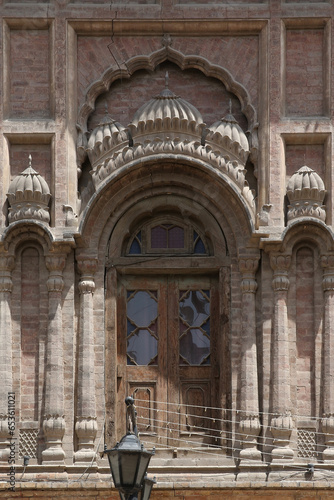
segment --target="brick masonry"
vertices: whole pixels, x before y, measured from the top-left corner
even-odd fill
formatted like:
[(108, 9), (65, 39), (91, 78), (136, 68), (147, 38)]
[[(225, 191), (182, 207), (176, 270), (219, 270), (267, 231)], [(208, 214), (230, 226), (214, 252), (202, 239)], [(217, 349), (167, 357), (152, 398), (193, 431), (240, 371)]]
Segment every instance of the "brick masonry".
[[(174, 442), (171, 450), (158, 451), (151, 468), (160, 481), (151, 498), (209, 499), (238, 498), (330, 499), (333, 482), (334, 430), (333, 311), (333, 116), (332, 63), (334, 7), (331, 2), (277, 0), (239, 1), (140, 0), (118, 1), (49, 0), (13, 2), (3, 0), (0, 5), (2, 56), (0, 150), (0, 329), (2, 374), (7, 371), (0, 388), (0, 415), (6, 414), (7, 392), (15, 391), (17, 431), (37, 430), (36, 455), (16, 491), (9, 493), (6, 487), (8, 436), (0, 418), (0, 498), (119, 498), (109, 484), (96, 481), (75, 482), (88, 466), (91, 474), (107, 474), (107, 460), (93, 453), (119, 440), (124, 418), (120, 387), (136, 387), (119, 352), (120, 338), (124, 331), (121, 291), (131, 272), (142, 278), (145, 287), (152, 280), (214, 275), (219, 285), (217, 363), (212, 373), (223, 420), (219, 454), (197, 458)], [(207, 126), (231, 112), (251, 143), (251, 155), (246, 165), (224, 144), (202, 147), (203, 138), (185, 125), (161, 129), (157, 121), (131, 144), (109, 144), (98, 167), (92, 165), (84, 150), (91, 131), (103, 121), (106, 106), (110, 117), (127, 127), (137, 110), (164, 88), (167, 70), (170, 89), (197, 108)], [(159, 255), (136, 258), (126, 255), (129, 241), (147, 222), (167, 217), (199, 226), (209, 249), (210, 256)], [(51, 191), (50, 224), (30, 216), (42, 193), (25, 188), (21, 202), (27, 216), (9, 224), (7, 192), (11, 181), (27, 168), (30, 153), (33, 167), (46, 181)], [(325, 183), (326, 222), (308, 214), (308, 207), (317, 201), (317, 189), (306, 193), (305, 215), (287, 223), (286, 185), (293, 174), (304, 165), (312, 168)], [(308, 442), (299, 443), (302, 430), (317, 434), (312, 456), (300, 456), (300, 446), (314, 446)], [(232, 178), (216, 160), (220, 156), (226, 161), (233, 157)], [(79, 259), (96, 260), (96, 266), (79, 272)], [(305, 477), (308, 461), (316, 463), (316, 476)], [(157, 415), (147, 395), (143, 414)], [(143, 380), (139, 388), (143, 393), (157, 381)], [(91, 173), (99, 168), (102, 177), (94, 185)], [(146, 434), (147, 448), (161, 438)], [(191, 384), (198, 383), (198, 370), (192, 366)], [(104, 159), (114, 165), (103, 178)], [(210, 478), (195, 467), (212, 467)], [(119, 169), (112, 163), (119, 155), (124, 159)], [(169, 394), (177, 391), (178, 383), (169, 383)], [(257, 270), (247, 268), (246, 262), (258, 262)], [(243, 179), (245, 169), (254, 197)], [(82, 337), (90, 344), (86, 358)], [(157, 152), (161, 140), (166, 147), (162, 154)], [(261, 457), (255, 465), (243, 460)], [(216, 467), (226, 467), (223, 479)], [(273, 412), (278, 429), (271, 429)], [(180, 481), (178, 467), (186, 468)]]

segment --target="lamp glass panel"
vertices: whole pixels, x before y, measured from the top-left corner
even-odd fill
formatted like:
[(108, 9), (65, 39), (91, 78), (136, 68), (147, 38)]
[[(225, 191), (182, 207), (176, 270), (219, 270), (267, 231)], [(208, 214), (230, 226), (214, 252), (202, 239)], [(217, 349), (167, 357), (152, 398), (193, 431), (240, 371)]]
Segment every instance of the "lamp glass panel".
[(108, 453), (108, 458), (113, 477), (114, 483), (116, 487), (120, 484), (119, 462), (118, 456), (118, 452), (116, 451), (114, 452)]
[(141, 484), (145, 475), (151, 456), (151, 454), (147, 453), (142, 453), (141, 460), (139, 465), (137, 477), (137, 481)]
[(144, 480), (143, 487), (141, 493), (141, 500), (149, 500), (152, 488), (155, 483), (155, 480), (151, 480), (147, 478)]
[(136, 484), (136, 476), (138, 465), (140, 458), (140, 453), (125, 453), (123, 452), (120, 457), (120, 462), (122, 474), (122, 486), (126, 487), (131, 486), (141, 486)]

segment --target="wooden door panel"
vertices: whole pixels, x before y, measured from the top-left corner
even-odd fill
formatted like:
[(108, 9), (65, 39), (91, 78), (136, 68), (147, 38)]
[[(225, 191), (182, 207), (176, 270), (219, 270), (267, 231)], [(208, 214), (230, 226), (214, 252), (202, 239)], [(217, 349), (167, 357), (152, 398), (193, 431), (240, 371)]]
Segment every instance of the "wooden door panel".
[[(120, 279), (118, 293), (118, 341), (117, 358), (119, 366), (118, 389), (118, 421), (124, 422), (125, 417), (124, 398), (130, 394), (134, 397), (138, 413), (138, 428), (146, 445), (182, 447), (187, 447), (186, 441), (200, 446), (211, 442), (210, 431), (212, 421), (209, 416), (211, 406), (216, 405), (216, 393), (215, 366), (218, 362), (216, 348), (218, 319), (214, 317), (218, 308), (218, 290), (215, 278), (197, 276), (193, 278), (177, 277), (128, 277)], [(154, 311), (154, 300), (158, 309), (156, 323), (154, 317), (155, 313), (145, 314), (145, 307)], [(153, 338), (153, 348), (150, 344), (151, 334)], [(119, 433), (119, 439), (125, 431)], [(157, 351), (155, 360), (155, 347)]]
[[(156, 445), (166, 445), (166, 429), (162, 422), (157, 418), (157, 414), (164, 410), (167, 397), (166, 375), (167, 364), (163, 354), (166, 350), (166, 335), (167, 323), (166, 308), (162, 306), (166, 303), (166, 283), (157, 279), (141, 277), (128, 277), (119, 279), (118, 294), (119, 309), (118, 322), (118, 363), (124, 378), (118, 385), (118, 399), (121, 403), (118, 412), (118, 421), (125, 421), (125, 408), (124, 401), (126, 396), (130, 395), (134, 397), (138, 415), (138, 429), (141, 434), (146, 437), (151, 446)], [(145, 315), (145, 308), (150, 308), (155, 299), (157, 303), (156, 323), (154, 319), (154, 313)], [(150, 337), (152, 331), (154, 341), (157, 347), (156, 356), (152, 358), (152, 346), (147, 345)], [(128, 341), (135, 336), (135, 342)], [(145, 349), (151, 349), (146, 356)], [(137, 349), (137, 353), (132, 350)]]

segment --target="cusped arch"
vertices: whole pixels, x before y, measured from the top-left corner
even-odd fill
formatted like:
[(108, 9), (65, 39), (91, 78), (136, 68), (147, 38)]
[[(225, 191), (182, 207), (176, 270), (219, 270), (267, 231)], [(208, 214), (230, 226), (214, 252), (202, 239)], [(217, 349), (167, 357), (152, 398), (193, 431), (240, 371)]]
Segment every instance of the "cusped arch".
[[(236, 189), (235, 185), (222, 175), (218, 175), (211, 166), (192, 160), (187, 163), (182, 159), (172, 161), (165, 157), (158, 160), (144, 162), (140, 159), (118, 170), (102, 183), (87, 205), (80, 222), (79, 231), (82, 237), (82, 245), (90, 252), (97, 248), (105, 248), (107, 241), (102, 242), (103, 238), (112, 231), (120, 218), (144, 199), (148, 208), (152, 199), (157, 196), (164, 197), (168, 207), (168, 197), (172, 195), (188, 202), (184, 204), (184, 213), (188, 216), (193, 210), (193, 215), (205, 210), (211, 214), (222, 228), (227, 240), (234, 241), (234, 248), (246, 247), (254, 228), (254, 215)], [(108, 226), (108, 231), (104, 230)]]
[(167, 61), (174, 63), (182, 70), (189, 69), (197, 69), (201, 71), (208, 77), (212, 77), (221, 81), (229, 92), (234, 93), (238, 98), (241, 104), (241, 109), (247, 119), (252, 139), (253, 146), (257, 147), (257, 116), (255, 108), (251, 103), (250, 95), (243, 85), (234, 79), (231, 73), (221, 66), (213, 64), (202, 56), (186, 55), (181, 52), (170, 47), (164, 47), (147, 55), (135, 56), (124, 63), (124, 68), (108, 68), (99, 80), (91, 84), (86, 93), (86, 99), (79, 111), (77, 124), (78, 132), (78, 149), (84, 147), (85, 143), (85, 135), (87, 131), (87, 123), (89, 115), (94, 111), (96, 99), (100, 94), (109, 90), (112, 83), (119, 79), (130, 78), (137, 70), (148, 70), (153, 71), (157, 65)]

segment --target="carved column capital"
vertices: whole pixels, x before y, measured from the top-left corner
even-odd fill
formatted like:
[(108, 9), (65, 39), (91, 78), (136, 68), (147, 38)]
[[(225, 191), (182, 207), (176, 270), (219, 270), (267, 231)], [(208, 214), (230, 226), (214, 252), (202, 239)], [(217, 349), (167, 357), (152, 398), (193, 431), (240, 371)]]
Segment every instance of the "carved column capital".
[(275, 291), (287, 291), (290, 283), (288, 277), (288, 272), (291, 262), (291, 256), (284, 254), (270, 254), (270, 263), (272, 268), (274, 272), (274, 278), (273, 276), (272, 286)]
[(61, 275), (65, 266), (66, 260), (66, 254), (60, 253), (62, 254), (51, 254), (47, 255), (45, 260), (46, 266), (50, 273), (51, 274)]
[(1, 256), (0, 254), (0, 274), (2, 274), (4, 272), (10, 272), (14, 269), (15, 265), (15, 261), (14, 256), (6, 254), (2, 254)]
[(327, 254), (321, 256), (321, 264), (324, 269), (324, 270), (328, 270), (334, 272), (334, 254)]
[(77, 266), (79, 271), (81, 275), (81, 278), (78, 286), (80, 294), (94, 294), (95, 288), (94, 275), (97, 269), (98, 261), (96, 258), (78, 257), (77, 260)]
[(92, 277), (94, 276), (97, 269), (98, 264), (98, 260), (97, 258), (85, 257), (81, 256), (76, 258), (77, 266), (80, 274), (84, 277), (89, 276), (87, 277)]
[(242, 275), (241, 289), (242, 293), (255, 293), (257, 289), (257, 283), (255, 279), (255, 274), (258, 267), (258, 263), (259, 259), (252, 257), (240, 257), (239, 260), (239, 268)]
[(9, 255), (0, 255), (0, 292), (7, 293), (11, 293), (13, 287), (11, 273), (15, 266), (15, 260), (13, 256)]
[(323, 278), (322, 283), (323, 291), (325, 292), (330, 291), (334, 291), (334, 255), (330, 254), (326, 255), (322, 255), (321, 258), (321, 265), (323, 268)]
[(240, 257), (239, 260), (239, 266), (240, 272), (244, 275), (252, 277), (254, 277), (255, 274), (257, 270), (258, 266), (259, 259), (258, 258), (250, 257)]
[(62, 292), (64, 286), (63, 275), (62, 277), (63, 270), (65, 266), (66, 260), (66, 254), (53, 254), (51, 255), (47, 255), (45, 260), (46, 266), (49, 271), (49, 277), (47, 281), (47, 287), (49, 292), (58, 292), (58, 293)]

